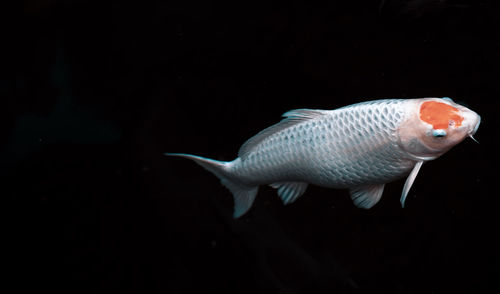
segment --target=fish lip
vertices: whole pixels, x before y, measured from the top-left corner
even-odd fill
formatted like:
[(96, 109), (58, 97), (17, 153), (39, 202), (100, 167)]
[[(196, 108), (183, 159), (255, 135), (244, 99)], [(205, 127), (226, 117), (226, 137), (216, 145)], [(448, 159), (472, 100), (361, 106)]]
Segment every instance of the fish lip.
[(481, 118), (478, 114), (477, 117), (477, 121), (474, 127), (471, 131), (472, 132), (469, 132), (470, 135), (474, 135), (477, 131), (479, 127), (481, 120)]

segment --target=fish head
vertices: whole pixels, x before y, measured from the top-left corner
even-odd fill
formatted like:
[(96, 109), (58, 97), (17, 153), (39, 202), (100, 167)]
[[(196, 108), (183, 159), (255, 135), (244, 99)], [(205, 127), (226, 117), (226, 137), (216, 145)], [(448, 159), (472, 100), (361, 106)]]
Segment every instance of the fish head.
[(465, 107), (454, 102), (448, 98), (424, 98), (410, 100), (406, 110), (407, 116), (401, 124), (398, 129), (399, 144), (410, 156), (418, 160), (431, 160), (440, 156), (466, 138), (475, 134), (480, 124), (480, 116), (475, 112)]

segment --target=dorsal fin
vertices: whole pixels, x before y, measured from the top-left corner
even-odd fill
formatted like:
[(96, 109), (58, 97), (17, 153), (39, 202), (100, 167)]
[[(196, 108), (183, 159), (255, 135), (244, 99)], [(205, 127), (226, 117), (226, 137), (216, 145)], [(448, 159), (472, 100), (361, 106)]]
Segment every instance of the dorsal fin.
[(256, 135), (252, 137), (243, 144), (240, 149), (238, 153), (239, 157), (245, 157), (253, 150), (264, 140), (268, 137), (276, 133), (299, 123), (322, 116), (327, 112), (324, 110), (302, 109), (297, 109), (286, 112), (281, 116), (286, 118), (282, 120), (282, 121), (263, 130)]

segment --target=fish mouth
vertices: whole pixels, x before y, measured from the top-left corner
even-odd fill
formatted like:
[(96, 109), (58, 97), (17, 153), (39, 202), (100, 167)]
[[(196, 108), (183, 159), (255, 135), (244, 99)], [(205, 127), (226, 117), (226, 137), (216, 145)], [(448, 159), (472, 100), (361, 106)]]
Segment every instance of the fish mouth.
[(479, 127), (481, 120), (481, 118), (478, 114), (477, 117), (477, 121), (473, 129), (470, 133), (470, 135), (474, 135), (477, 131)]
[(479, 127), (481, 121), (481, 117), (478, 115), (476, 115), (477, 119), (477, 123), (476, 121), (474, 128), (470, 131), (468, 135), (471, 139), (477, 143), (479, 143), (473, 136), (477, 131)]

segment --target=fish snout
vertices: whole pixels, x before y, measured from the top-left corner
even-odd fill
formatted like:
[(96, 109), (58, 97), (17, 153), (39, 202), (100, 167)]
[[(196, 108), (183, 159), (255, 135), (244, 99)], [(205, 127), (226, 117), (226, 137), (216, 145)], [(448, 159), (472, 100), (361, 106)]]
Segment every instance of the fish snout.
[(481, 117), (475, 112), (470, 110), (463, 112), (463, 116), (468, 130), (469, 135), (474, 135), (477, 131), (479, 127), (481, 121)]

